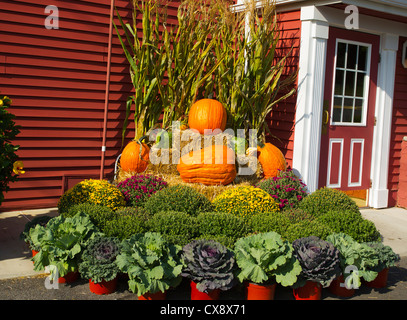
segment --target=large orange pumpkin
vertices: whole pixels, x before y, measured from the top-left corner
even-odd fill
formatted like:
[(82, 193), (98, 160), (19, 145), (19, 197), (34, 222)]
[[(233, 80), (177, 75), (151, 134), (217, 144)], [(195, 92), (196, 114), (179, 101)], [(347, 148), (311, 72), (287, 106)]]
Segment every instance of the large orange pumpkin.
[(177, 169), (180, 174), (181, 179), (185, 182), (190, 183), (201, 183), (205, 185), (226, 185), (232, 182), (236, 176), (235, 155), (233, 150), (223, 145), (213, 145), (197, 151), (192, 151), (189, 153), (182, 156), (180, 162), (177, 166)]
[(204, 134), (204, 129), (209, 129), (213, 130), (218, 129), (224, 131), (226, 127), (227, 115), (226, 110), (220, 102), (216, 100), (212, 99), (201, 99), (194, 103), (191, 108), (189, 112), (188, 119), (189, 128), (198, 130), (200, 134)]
[(138, 141), (134, 140), (127, 144), (122, 153), (120, 159), (120, 166), (122, 170), (140, 173), (146, 170), (149, 162), (149, 155), (150, 149), (147, 144), (143, 143), (139, 140)]
[(286, 161), (284, 156), (280, 150), (277, 147), (270, 143), (266, 143), (257, 147), (257, 149), (260, 153), (258, 159), (262, 167), (264, 175), (264, 178), (269, 178), (277, 176), (279, 170), (286, 171)]

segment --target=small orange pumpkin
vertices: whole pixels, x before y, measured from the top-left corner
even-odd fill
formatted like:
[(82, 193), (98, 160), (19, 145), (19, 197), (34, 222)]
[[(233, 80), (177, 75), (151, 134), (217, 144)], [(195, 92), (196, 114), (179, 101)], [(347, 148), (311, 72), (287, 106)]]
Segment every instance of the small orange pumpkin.
[(218, 129), (224, 131), (226, 127), (227, 115), (226, 110), (220, 102), (216, 100), (212, 99), (201, 99), (194, 103), (191, 108), (189, 112), (188, 119), (189, 128), (198, 130), (200, 134), (204, 134), (204, 129), (209, 129), (213, 130)]
[(120, 165), (121, 169), (125, 171), (129, 171), (139, 173), (145, 171), (149, 163), (149, 155), (150, 149), (147, 144), (141, 142), (144, 137), (139, 140), (134, 140), (127, 144), (122, 153), (120, 159)]
[(286, 171), (286, 161), (284, 156), (280, 150), (277, 147), (270, 143), (266, 143), (263, 145), (257, 145), (257, 149), (260, 153), (258, 159), (263, 169), (264, 178), (271, 178), (277, 176), (279, 170)]
[(235, 155), (233, 150), (223, 145), (213, 145), (197, 151), (192, 151), (189, 153), (182, 156), (180, 162), (177, 166), (177, 169), (180, 174), (181, 179), (185, 182), (190, 183), (201, 183), (205, 185), (226, 185), (232, 182), (236, 176)]

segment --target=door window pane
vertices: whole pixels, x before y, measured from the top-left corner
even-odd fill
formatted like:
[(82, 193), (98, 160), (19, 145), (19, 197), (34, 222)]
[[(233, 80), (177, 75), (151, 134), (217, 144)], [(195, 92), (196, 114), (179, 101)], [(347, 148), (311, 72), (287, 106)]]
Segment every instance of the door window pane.
[(369, 60), (369, 46), (361, 44), (349, 43), (342, 41), (338, 41), (336, 56), (336, 61), (333, 103), (332, 112), (332, 125), (348, 124), (363, 124), (365, 111), (367, 105), (366, 100), (367, 99), (366, 84), (369, 78), (368, 70)]

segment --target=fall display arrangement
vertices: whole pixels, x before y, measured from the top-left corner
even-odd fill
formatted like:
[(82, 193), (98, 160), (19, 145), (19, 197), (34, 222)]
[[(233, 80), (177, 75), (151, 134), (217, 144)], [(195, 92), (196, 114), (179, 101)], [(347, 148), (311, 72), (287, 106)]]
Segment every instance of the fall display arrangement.
[[(33, 251), (34, 270), (44, 270), (47, 265), (52, 276), (57, 270), (60, 282), (75, 281), (79, 276), (89, 280), (89, 289), (96, 294), (108, 294), (114, 291), (119, 275), (128, 277), (128, 288), (142, 300), (165, 299), (167, 290), (176, 288), (184, 277), (191, 282), (191, 300), (216, 300), (221, 291), (226, 292), (238, 284), (245, 288), (247, 300), (273, 300), (277, 285), (292, 288), (295, 299), (320, 300), (322, 287), (339, 296), (353, 296), (355, 288), (365, 285), (376, 287), (386, 286), (388, 269), (401, 259), (390, 247), (383, 244), (378, 231), (372, 222), (363, 218), (355, 202), (343, 192), (334, 189), (322, 188), (309, 195), (305, 183), (288, 168), (280, 150), (269, 143), (258, 147), (258, 169), (249, 176), (239, 177), (236, 163), (228, 163), (228, 159), (235, 158), (233, 139), (231, 144), (214, 145), (208, 161), (204, 161), (204, 151), (190, 157), (195, 160), (183, 165), (183, 157), (176, 167), (180, 174), (165, 172), (163, 164), (156, 165), (149, 162), (149, 145), (131, 141), (121, 155), (120, 170), (115, 181), (89, 179), (80, 182), (63, 194), (58, 203), (59, 216), (53, 218), (43, 217), (28, 224), (21, 235)], [(219, 151), (215, 147), (221, 147), (224, 156), (215, 161)], [(161, 140), (157, 139), (150, 147), (155, 149)]]
[[(69, 282), (81, 277), (89, 280), (89, 289), (96, 294), (107, 294), (114, 291), (118, 277), (128, 277), (128, 289), (142, 300), (163, 299), (170, 288), (177, 288), (184, 278), (191, 283), (191, 299), (207, 300), (216, 299), (238, 285), (246, 289), (248, 300), (271, 300), (279, 286), (292, 288), (295, 299), (321, 299), (321, 288), (327, 288), (339, 296), (351, 296), (360, 285), (386, 286), (386, 271), (400, 259), (390, 247), (383, 245), (378, 231), (372, 222), (363, 218), (355, 202), (341, 191), (325, 188), (309, 193), (305, 184), (287, 165), (283, 152), (270, 142), (266, 118), (277, 103), (290, 96), (295, 90), (291, 85), (295, 75), (286, 74), (285, 62), (288, 55), (274, 56), (279, 40), (274, 1), (263, 1), (263, 8), (258, 8), (255, 1), (250, 1), (247, 12), (234, 12), (220, 5), (225, 1), (202, 1), (182, 1), (177, 14), (177, 29), (162, 20), (167, 17), (154, 0), (134, 1), (134, 25), (126, 24), (118, 14), (121, 29), (114, 25), (130, 66), (134, 95), (129, 97), (123, 134), (125, 139), (129, 116), (134, 112), (135, 137), (123, 148), (114, 181), (88, 179), (80, 182), (63, 194), (58, 203), (59, 216), (42, 217), (28, 223), (21, 235), (33, 252), (34, 271), (44, 270), (47, 266), (52, 275), (58, 272), (59, 282)], [(243, 130), (243, 136), (235, 136), (238, 130)]]

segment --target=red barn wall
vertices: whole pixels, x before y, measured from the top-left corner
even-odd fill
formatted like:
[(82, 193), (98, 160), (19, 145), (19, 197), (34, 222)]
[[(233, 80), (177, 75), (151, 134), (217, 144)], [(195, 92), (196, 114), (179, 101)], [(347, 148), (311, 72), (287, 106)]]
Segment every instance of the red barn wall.
[[(9, 96), (13, 102), (10, 111), (17, 116), (17, 124), (22, 126), (21, 132), (13, 143), (21, 146), (17, 153), (23, 162), (26, 172), (19, 181), (11, 184), (0, 211), (50, 207), (56, 206), (58, 200), (66, 188), (85, 178), (99, 178), (101, 163), (101, 151), (103, 135), (104, 113), (110, 18), (110, 0), (61, 1), (29, 0), (10, 1), (0, 0), (3, 15), (0, 24), (0, 93)], [(125, 103), (132, 90), (128, 65), (114, 29), (111, 62), (110, 93), (109, 97), (104, 177), (111, 178), (114, 172), (114, 163), (121, 150), (121, 129), (125, 111)], [(59, 29), (45, 29), (44, 22), (49, 15), (43, 11), (49, 4), (57, 6), (59, 15)], [(132, 1), (115, 0), (115, 4), (124, 20), (131, 21)], [(131, 139), (132, 133), (131, 126), (127, 137)]]
[(397, 195), (399, 188), (400, 175), (406, 176), (406, 172), (400, 171), (400, 164), (401, 158), (403, 137), (407, 135), (407, 69), (403, 67), (401, 59), (403, 43), (407, 41), (407, 37), (400, 37), (398, 54), (396, 64), (396, 72), (394, 94), (392, 125), (392, 131), (390, 147), (389, 176), (388, 184), (389, 188), (389, 206), (393, 206), (397, 205)]
[[(292, 166), (294, 138), (294, 128), (297, 96), (295, 92), (292, 96), (275, 106), (267, 119), (271, 133), (267, 139), (282, 151), (287, 161), (288, 165)], [(278, 47), (277, 55), (283, 56), (290, 52), (287, 62), (284, 74), (287, 75), (298, 71), (299, 55), (301, 29), (300, 10), (279, 13), (278, 19), (281, 33), (280, 36), (280, 43)], [(292, 85), (296, 89), (298, 84), (297, 81)]]

